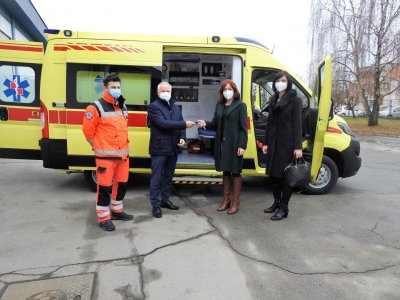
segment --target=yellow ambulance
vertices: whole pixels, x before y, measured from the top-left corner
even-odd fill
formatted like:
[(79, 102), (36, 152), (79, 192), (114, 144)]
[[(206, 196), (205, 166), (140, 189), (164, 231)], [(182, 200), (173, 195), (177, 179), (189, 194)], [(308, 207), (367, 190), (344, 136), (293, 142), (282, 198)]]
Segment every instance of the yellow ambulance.
[[(268, 49), (254, 40), (244, 38), (159, 36), (77, 32), (67, 30), (47, 30), (48, 44), (30, 42), (0, 41), (0, 74), (2, 86), (0, 98), (0, 157), (9, 158), (42, 159), (45, 168), (61, 169), (69, 172), (84, 172), (85, 177), (93, 187), (96, 181), (94, 157), (91, 148), (82, 134), (81, 125), (86, 106), (101, 97), (103, 78), (109, 73), (116, 73), (121, 77), (123, 92), (129, 112), (130, 164), (132, 173), (150, 173), (150, 157), (148, 153), (149, 131), (146, 120), (148, 104), (156, 98), (156, 86), (162, 81), (169, 81), (173, 87), (172, 97), (178, 102), (185, 120), (211, 119), (218, 96), (218, 85), (225, 77), (234, 80), (240, 89), (242, 98), (248, 108), (248, 144), (244, 159), (243, 176), (265, 176), (265, 158), (261, 150), (269, 100), (272, 94), (272, 79), (279, 70), (289, 71), (294, 80), (294, 88), (303, 103), (303, 145), (306, 156), (312, 163), (312, 182), (304, 191), (313, 194), (327, 193), (336, 183), (338, 177), (348, 177), (356, 174), (361, 165), (360, 146), (343, 119), (334, 118), (331, 111), (331, 60), (329, 56), (320, 65), (317, 71), (316, 88), (313, 93), (289, 70), (271, 55)], [(187, 142), (202, 140), (205, 146), (204, 153), (189, 153), (188, 148), (179, 157), (174, 180), (180, 182), (218, 182), (220, 174), (214, 170), (214, 160), (212, 155), (213, 137), (199, 132), (197, 128), (187, 129)]]

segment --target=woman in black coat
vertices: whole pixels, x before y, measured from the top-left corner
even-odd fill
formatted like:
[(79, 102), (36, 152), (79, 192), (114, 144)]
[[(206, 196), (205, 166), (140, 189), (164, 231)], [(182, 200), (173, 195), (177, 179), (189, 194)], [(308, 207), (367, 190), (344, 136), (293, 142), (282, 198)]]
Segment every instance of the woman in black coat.
[(284, 169), (290, 162), (294, 156), (298, 158), (302, 157), (302, 104), (301, 99), (296, 96), (296, 92), (292, 88), (292, 80), (287, 72), (279, 72), (274, 79), (272, 87), (275, 93), (271, 98), (263, 148), (263, 153), (267, 155), (266, 160), (266, 173), (271, 179), (273, 183), (273, 192), (274, 202), (271, 207), (264, 210), (265, 213), (276, 213), (270, 218), (273, 220), (280, 220), (288, 216), (288, 203), (292, 193), (292, 188), (284, 182)]
[[(223, 171), (223, 200), (217, 210), (223, 211), (229, 208), (228, 214), (234, 214), (239, 210), (242, 180), (241, 176), (243, 161), (243, 157), (247, 144), (248, 135), (247, 116), (247, 109), (245, 104), (240, 99), (240, 94), (235, 83), (231, 80), (227, 79), (221, 82), (219, 89), (219, 100), (216, 107), (212, 122), (206, 122), (202, 120), (197, 121), (199, 126), (216, 131), (214, 154), (216, 171)], [(232, 193), (232, 199), (229, 198)]]

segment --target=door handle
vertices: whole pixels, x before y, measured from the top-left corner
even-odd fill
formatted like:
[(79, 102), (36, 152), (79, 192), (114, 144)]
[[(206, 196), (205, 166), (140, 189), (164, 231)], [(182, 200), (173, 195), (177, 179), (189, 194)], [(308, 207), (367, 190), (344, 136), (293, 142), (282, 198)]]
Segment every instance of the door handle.
[(8, 119), (8, 109), (5, 107), (0, 107), (0, 120), (3, 121), (7, 121)]

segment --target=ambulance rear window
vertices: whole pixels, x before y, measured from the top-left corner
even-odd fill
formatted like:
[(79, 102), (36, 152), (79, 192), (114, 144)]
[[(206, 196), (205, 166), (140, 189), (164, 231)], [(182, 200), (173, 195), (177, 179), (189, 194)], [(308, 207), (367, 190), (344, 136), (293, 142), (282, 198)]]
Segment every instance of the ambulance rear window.
[(11, 103), (15, 104), (19, 103), (24, 104), (31, 103), (35, 101), (35, 72), (33, 68), (24, 66), (8, 65), (0, 65), (0, 81), (2, 84), (0, 99), (3, 102)]
[(151, 100), (157, 98), (157, 86), (161, 80), (162, 75), (161, 71), (161, 67), (123, 65), (111, 65), (67, 63), (66, 92), (67, 100), (66, 107), (71, 108), (83, 109), (89, 104), (102, 97), (104, 89), (103, 80), (109, 74), (113, 73), (118, 75), (121, 80), (121, 84), (122, 94), (126, 100), (125, 103), (128, 110), (143, 111), (147, 111), (147, 106)]
[[(118, 74), (122, 82), (121, 88), (127, 105), (143, 105), (143, 99), (150, 99), (151, 74), (121, 72), (119, 72)], [(77, 102), (84, 103), (91, 102), (95, 99), (101, 98), (103, 90), (103, 78), (107, 75), (103, 72), (95, 71), (89, 71), (79, 70), (77, 74), (76, 82), (77, 86)]]

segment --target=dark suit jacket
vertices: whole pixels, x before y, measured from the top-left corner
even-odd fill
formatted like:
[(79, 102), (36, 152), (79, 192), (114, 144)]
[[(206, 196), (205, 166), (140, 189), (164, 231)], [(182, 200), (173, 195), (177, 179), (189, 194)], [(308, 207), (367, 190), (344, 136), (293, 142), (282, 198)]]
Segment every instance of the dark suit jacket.
[(180, 139), (186, 139), (186, 123), (183, 119), (180, 109), (171, 98), (170, 105), (165, 101), (158, 98), (151, 103), (148, 107), (148, 124), (151, 131), (149, 149), (149, 153), (152, 155), (170, 155), (168, 156), (176, 155), (182, 152), (181, 148), (177, 146)]

